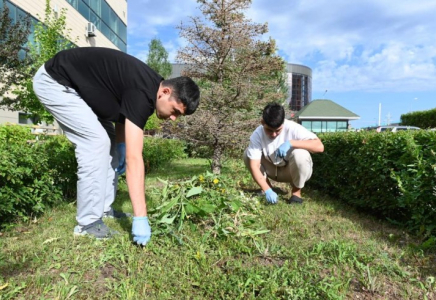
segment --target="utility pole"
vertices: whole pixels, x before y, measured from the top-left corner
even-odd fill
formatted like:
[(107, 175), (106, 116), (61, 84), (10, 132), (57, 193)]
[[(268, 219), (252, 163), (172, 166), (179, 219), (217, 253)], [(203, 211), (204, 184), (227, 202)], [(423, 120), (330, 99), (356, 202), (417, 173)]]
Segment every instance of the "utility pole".
[(379, 113), (378, 126), (381, 126), (381, 108), (382, 106), (380, 102), (379, 105)]
[(391, 116), (390, 111), (387, 115), (387, 125), (390, 125), (391, 120)]

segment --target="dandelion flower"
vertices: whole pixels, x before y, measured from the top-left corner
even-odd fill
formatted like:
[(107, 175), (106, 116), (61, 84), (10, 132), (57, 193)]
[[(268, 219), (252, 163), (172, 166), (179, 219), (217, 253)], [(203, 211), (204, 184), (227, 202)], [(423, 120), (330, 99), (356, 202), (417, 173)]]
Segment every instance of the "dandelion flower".
[(214, 184), (218, 184), (219, 182), (219, 181), (216, 177), (213, 181)]

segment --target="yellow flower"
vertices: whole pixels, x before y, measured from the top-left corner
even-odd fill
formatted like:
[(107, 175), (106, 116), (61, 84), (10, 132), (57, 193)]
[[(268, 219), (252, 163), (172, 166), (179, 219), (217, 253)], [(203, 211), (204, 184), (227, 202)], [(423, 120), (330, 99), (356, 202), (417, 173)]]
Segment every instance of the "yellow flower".
[(219, 183), (219, 181), (216, 177), (213, 181), (214, 185), (215, 184)]
[(202, 182), (204, 181), (204, 178), (201, 174), (199, 177), (199, 181)]
[(221, 192), (224, 193), (225, 193), (225, 189), (222, 189)]

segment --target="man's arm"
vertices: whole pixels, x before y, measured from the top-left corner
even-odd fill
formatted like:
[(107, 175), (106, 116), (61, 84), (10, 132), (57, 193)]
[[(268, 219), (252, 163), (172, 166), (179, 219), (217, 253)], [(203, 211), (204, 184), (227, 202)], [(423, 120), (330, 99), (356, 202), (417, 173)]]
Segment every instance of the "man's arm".
[(264, 192), (271, 188), (271, 187), (268, 183), (265, 177), (260, 170), (261, 160), (257, 160), (249, 159), (249, 165), (252, 176), (255, 181)]
[(299, 149), (303, 149), (307, 150), (312, 153), (320, 153), (324, 151), (324, 146), (321, 140), (319, 139), (313, 139), (309, 140), (290, 140), (290, 142), (292, 146), (292, 148)]
[(126, 155), (126, 159), (127, 167), (126, 176), (129, 193), (133, 208), (134, 216), (137, 217), (142, 217), (147, 216), (147, 211), (145, 199), (144, 165), (142, 153), (143, 147), (143, 130), (126, 118), (125, 127)]

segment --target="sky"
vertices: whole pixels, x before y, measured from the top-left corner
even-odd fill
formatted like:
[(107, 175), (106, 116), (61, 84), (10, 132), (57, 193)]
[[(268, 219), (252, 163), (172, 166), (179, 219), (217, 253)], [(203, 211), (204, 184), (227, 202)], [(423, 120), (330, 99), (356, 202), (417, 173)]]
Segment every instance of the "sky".
[[(268, 23), (269, 32), (261, 39), (275, 38), (279, 55), (289, 63), (304, 65), (312, 69), (312, 99), (329, 99), (360, 116), (359, 120), (351, 121), (351, 126), (357, 128), (394, 123), (399, 122), (401, 114), (436, 108), (436, 0), (430, 0), (273, 0), (253, 0), (245, 15), (255, 23)], [(147, 56), (149, 41), (154, 38), (160, 39), (168, 53), (171, 62), (175, 62), (177, 50), (186, 45), (186, 41), (179, 37), (179, 31), (176, 27), (182, 22), (186, 24), (190, 22), (190, 17), (200, 15), (199, 4), (194, 0), (128, 0), (128, 53), (144, 61)]]

